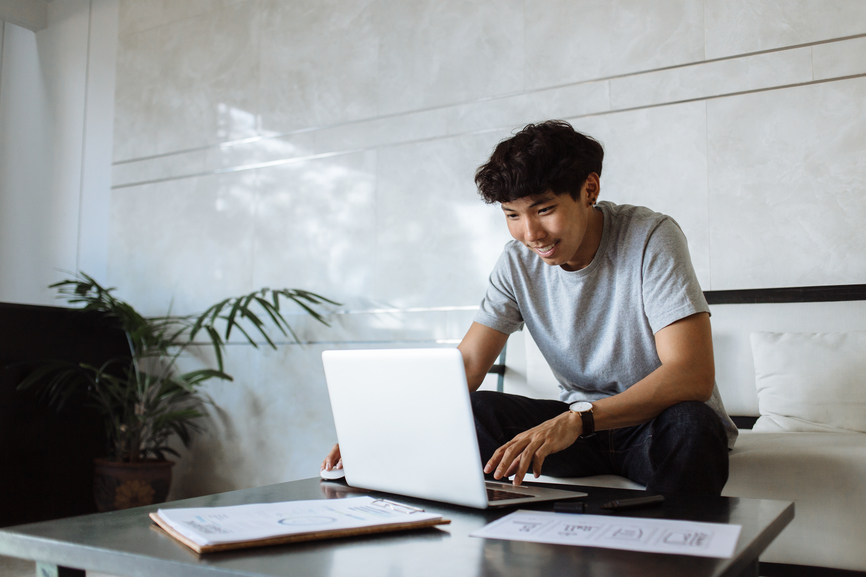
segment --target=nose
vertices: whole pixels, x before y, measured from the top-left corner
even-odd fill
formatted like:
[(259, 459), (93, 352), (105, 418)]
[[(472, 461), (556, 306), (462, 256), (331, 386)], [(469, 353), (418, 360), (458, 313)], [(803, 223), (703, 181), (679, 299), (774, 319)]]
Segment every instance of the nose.
[(526, 242), (533, 242), (544, 237), (545, 235), (543, 228), (535, 218), (525, 218), (525, 230), (524, 234)]

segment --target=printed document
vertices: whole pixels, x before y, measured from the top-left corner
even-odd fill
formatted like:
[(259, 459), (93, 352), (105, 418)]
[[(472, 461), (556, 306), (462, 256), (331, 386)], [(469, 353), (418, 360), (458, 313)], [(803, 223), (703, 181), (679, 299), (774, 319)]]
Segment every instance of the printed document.
[(741, 529), (740, 525), (721, 524), (646, 518), (542, 512), (518, 510), (470, 534), (475, 537), (606, 548), (636, 551), (722, 558), (730, 558), (733, 554)]
[(197, 544), (202, 546), (260, 540), (291, 535), (325, 532), (338, 533), (342, 530), (402, 524), (441, 519), (440, 515), (427, 513), (419, 509), (391, 501), (364, 496), (342, 499), (328, 499), (252, 504), (222, 507), (159, 509), (157, 515), (174, 530)]

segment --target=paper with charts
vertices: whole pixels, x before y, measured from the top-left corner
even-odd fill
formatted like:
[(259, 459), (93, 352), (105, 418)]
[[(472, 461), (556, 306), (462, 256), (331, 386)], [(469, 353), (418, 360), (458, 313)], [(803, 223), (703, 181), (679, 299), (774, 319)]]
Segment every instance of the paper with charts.
[(741, 525), (735, 525), (659, 519), (541, 512), (518, 510), (470, 534), (475, 537), (607, 548), (636, 551), (723, 558), (732, 557), (741, 529)]
[(296, 501), (217, 507), (159, 509), (158, 514), (161, 519), (181, 535), (200, 545), (212, 545), (250, 541), (315, 532), (338, 532), (351, 529), (413, 523), (441, 519), (440, 515), (427, 513), (422, 510), (392, 501), (363, 496), (345, 499)]

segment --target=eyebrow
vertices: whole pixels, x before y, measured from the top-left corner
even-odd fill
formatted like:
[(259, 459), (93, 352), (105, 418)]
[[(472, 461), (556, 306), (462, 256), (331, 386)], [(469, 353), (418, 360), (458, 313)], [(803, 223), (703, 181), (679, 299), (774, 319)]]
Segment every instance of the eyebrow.
[[(536, 201), (530, 204), (528, 208), (533, 208), (542, 204), (545, 204), (555, 199), (555, 195), (551, 194), (546, 194), (540, 198)], [(516, 210), (511, 208), (505, 207), (503, 204), (502, 209), (506, 211), (516, 212)]]

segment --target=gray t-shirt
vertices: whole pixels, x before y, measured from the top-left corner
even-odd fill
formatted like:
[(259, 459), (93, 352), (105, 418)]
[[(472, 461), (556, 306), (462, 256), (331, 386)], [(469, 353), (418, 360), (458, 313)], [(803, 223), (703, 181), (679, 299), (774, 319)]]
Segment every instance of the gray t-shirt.
[[(654, 333), (678, 320), (709, 309), (692, 266), (685, 236), (672, 218), (641, 207), (602, 202), (597, 205), (604, 218), (602, 237), (598, 250), (590, 265), (578, 271), (565, 271), (561, 267), (547, 265), (533, 252), (518, 241), (508, 242), (490, 277), (488, 291), (475, 318), (476, 322), (507, 334), (527, 327), (560, 384), (562, 401), (594, 400), (621, 393), (662, 365), (656, 350)], [(737, 430), (724, 408), (716, 385), (707, 404), (722, 418), (731, 448), (737, 436)]]

